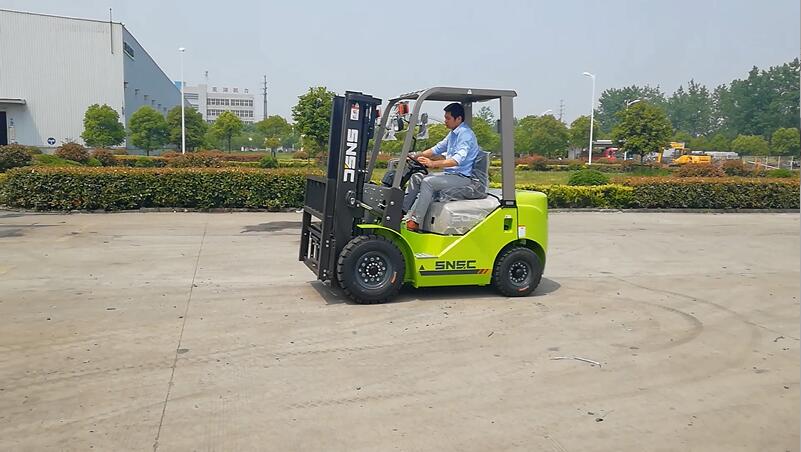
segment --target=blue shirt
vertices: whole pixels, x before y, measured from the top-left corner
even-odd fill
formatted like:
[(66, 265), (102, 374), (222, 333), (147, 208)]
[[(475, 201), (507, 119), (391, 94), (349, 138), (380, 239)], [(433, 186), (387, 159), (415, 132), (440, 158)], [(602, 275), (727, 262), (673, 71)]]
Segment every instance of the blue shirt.
[(444, 168), (445, 173), (461, 174), (468, 177), (472, 177), (474, 162), (480, 149), (474, 132), (468, 127), (466, 123), (463, 123), (454, 129), (440, 142), (432, 148), (434, 155), (444, 155), (446, 159), (452, 159), (457, 162), (457, 166)]

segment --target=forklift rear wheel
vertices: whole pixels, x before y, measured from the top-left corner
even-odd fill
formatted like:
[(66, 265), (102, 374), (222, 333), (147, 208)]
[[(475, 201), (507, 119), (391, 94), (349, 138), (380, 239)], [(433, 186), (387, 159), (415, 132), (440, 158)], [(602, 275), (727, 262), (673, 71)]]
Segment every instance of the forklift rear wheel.
[(539, 257), (531, 250), (524, 247), (514, 247), (505, 251), (497, 261), (493, 273), (493, 283), (499, 292), (508, 297), (516, 297), (529, 295), (538, 285), (542, 276), (542, 267)]
[(372, 304), (384, 302), (391, 298), (398, 292), (404, 281), (405, 265), (403, 255), (396, 245), (384, 237), (375, 235), (364, 235), (353, 238), (345, 247), (340, 254), (337, 266), (337, 278), (340, 285), (347, 295), (360, 304)]

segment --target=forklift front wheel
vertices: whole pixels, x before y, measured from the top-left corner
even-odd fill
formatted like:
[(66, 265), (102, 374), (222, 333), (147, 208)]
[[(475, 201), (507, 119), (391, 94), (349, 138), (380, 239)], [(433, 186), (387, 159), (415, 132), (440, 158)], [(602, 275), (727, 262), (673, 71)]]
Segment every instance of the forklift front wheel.
[(385, 302), (394, 296), (398, 292), (404, 281), (405, 265), (403, 255), (396, 245), (384, 237), (375, 235), (362, 235), (354, 238), (346, 245), (340, 254), (337, 265), (337, 277), (339, 284), (348, 296), (360, 304), (372, 304)]

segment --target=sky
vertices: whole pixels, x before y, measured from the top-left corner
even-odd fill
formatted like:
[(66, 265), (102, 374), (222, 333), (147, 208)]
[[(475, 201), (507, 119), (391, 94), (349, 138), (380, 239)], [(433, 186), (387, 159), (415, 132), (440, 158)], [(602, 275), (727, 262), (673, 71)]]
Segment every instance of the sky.
[[(591, 80), (581, 74), (586, 71), (596, 74), (595, 102), (603, 90), (633, 85), (659, 86), (668, 95), (692, 78), (710, 88), (746, 77), (753, 65), (763, 69), (788, 62), (799, 55), (801, 11), (798, 0), (649, 0), (423, 1), (339, 0), (335, 1), (177, 0), (0, 0), (0, 8), (104, 20), (108, 20), (110, 7), (115, 21), (122, 21), (171, 79), (180, 80), (179, 47), (185, 47), (185, 78), (188, 85), (202, 83), (207, 70), (209, 85), (245, 88), (260, 94), (264, 74), (268, 84), (268, 113), (289, 117), (298, 97), (312, 86), (325, 86), (333, 92), (360, 91), (383, 99), (435, 85), (516, 90), (515, 116), (538, 115), (549, 110), (558, 116), (562, 101), (566, 123), (590, 111), (593, 96)], [(257, 117), (261, 117), (261, 95), (257, 96)]]

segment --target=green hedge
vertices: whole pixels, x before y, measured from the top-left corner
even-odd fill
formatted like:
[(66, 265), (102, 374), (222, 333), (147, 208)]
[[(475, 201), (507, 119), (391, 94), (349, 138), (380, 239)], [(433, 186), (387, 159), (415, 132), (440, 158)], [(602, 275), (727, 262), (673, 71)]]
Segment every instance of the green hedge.
[(596, 186), (541, 185), (531, 184), (523, 184), (516, 187), (521, 190), (541, 191), (547, 195), (549, 208), (627, 208), (632, 206), (634, 202), (633, 195), (633, 188), (615, 184)]
[(112, 210), (157, 207), (214, 208), (262, 208), (275, 209), (303, 205), (306, 171), (289, 169), (266, 170), (243, 168), (174, 168), (145, 169), (123, 168), (20, 168), (8, 172), (4, 185), (2, 202), (12, 207), (46, 210)]
[[(253, 168), (149, 168), (28, 167), (12, 169), (0, 177), (0, 202), (11, 207), (45, 210), (112, 210), (157, 207), (214, 208), (274, 208), (299, 207), (303, 203), (306, 173), (319, 174), (319, 170), (278, 168), (265, 170)], [(621, 179), (621, 183), (597, 186), (578, 186), (521, 184), (517, 189), (541, 191), (547, 194), (549, 206), (553, 208), (687, 208), (710, 209), (799, 209), (799, 181), (795, 179), (741, 178), (685, 178), (641, 177)]]
[(670, 178), (651, 177), (647, 178), (632, 178), (623, 183), (632, 188), (634, 200), (633, 207), (648, 208), (688, 208), (711, 209), (799, 209), (799, 183), (798, 179), (738, 178)]

